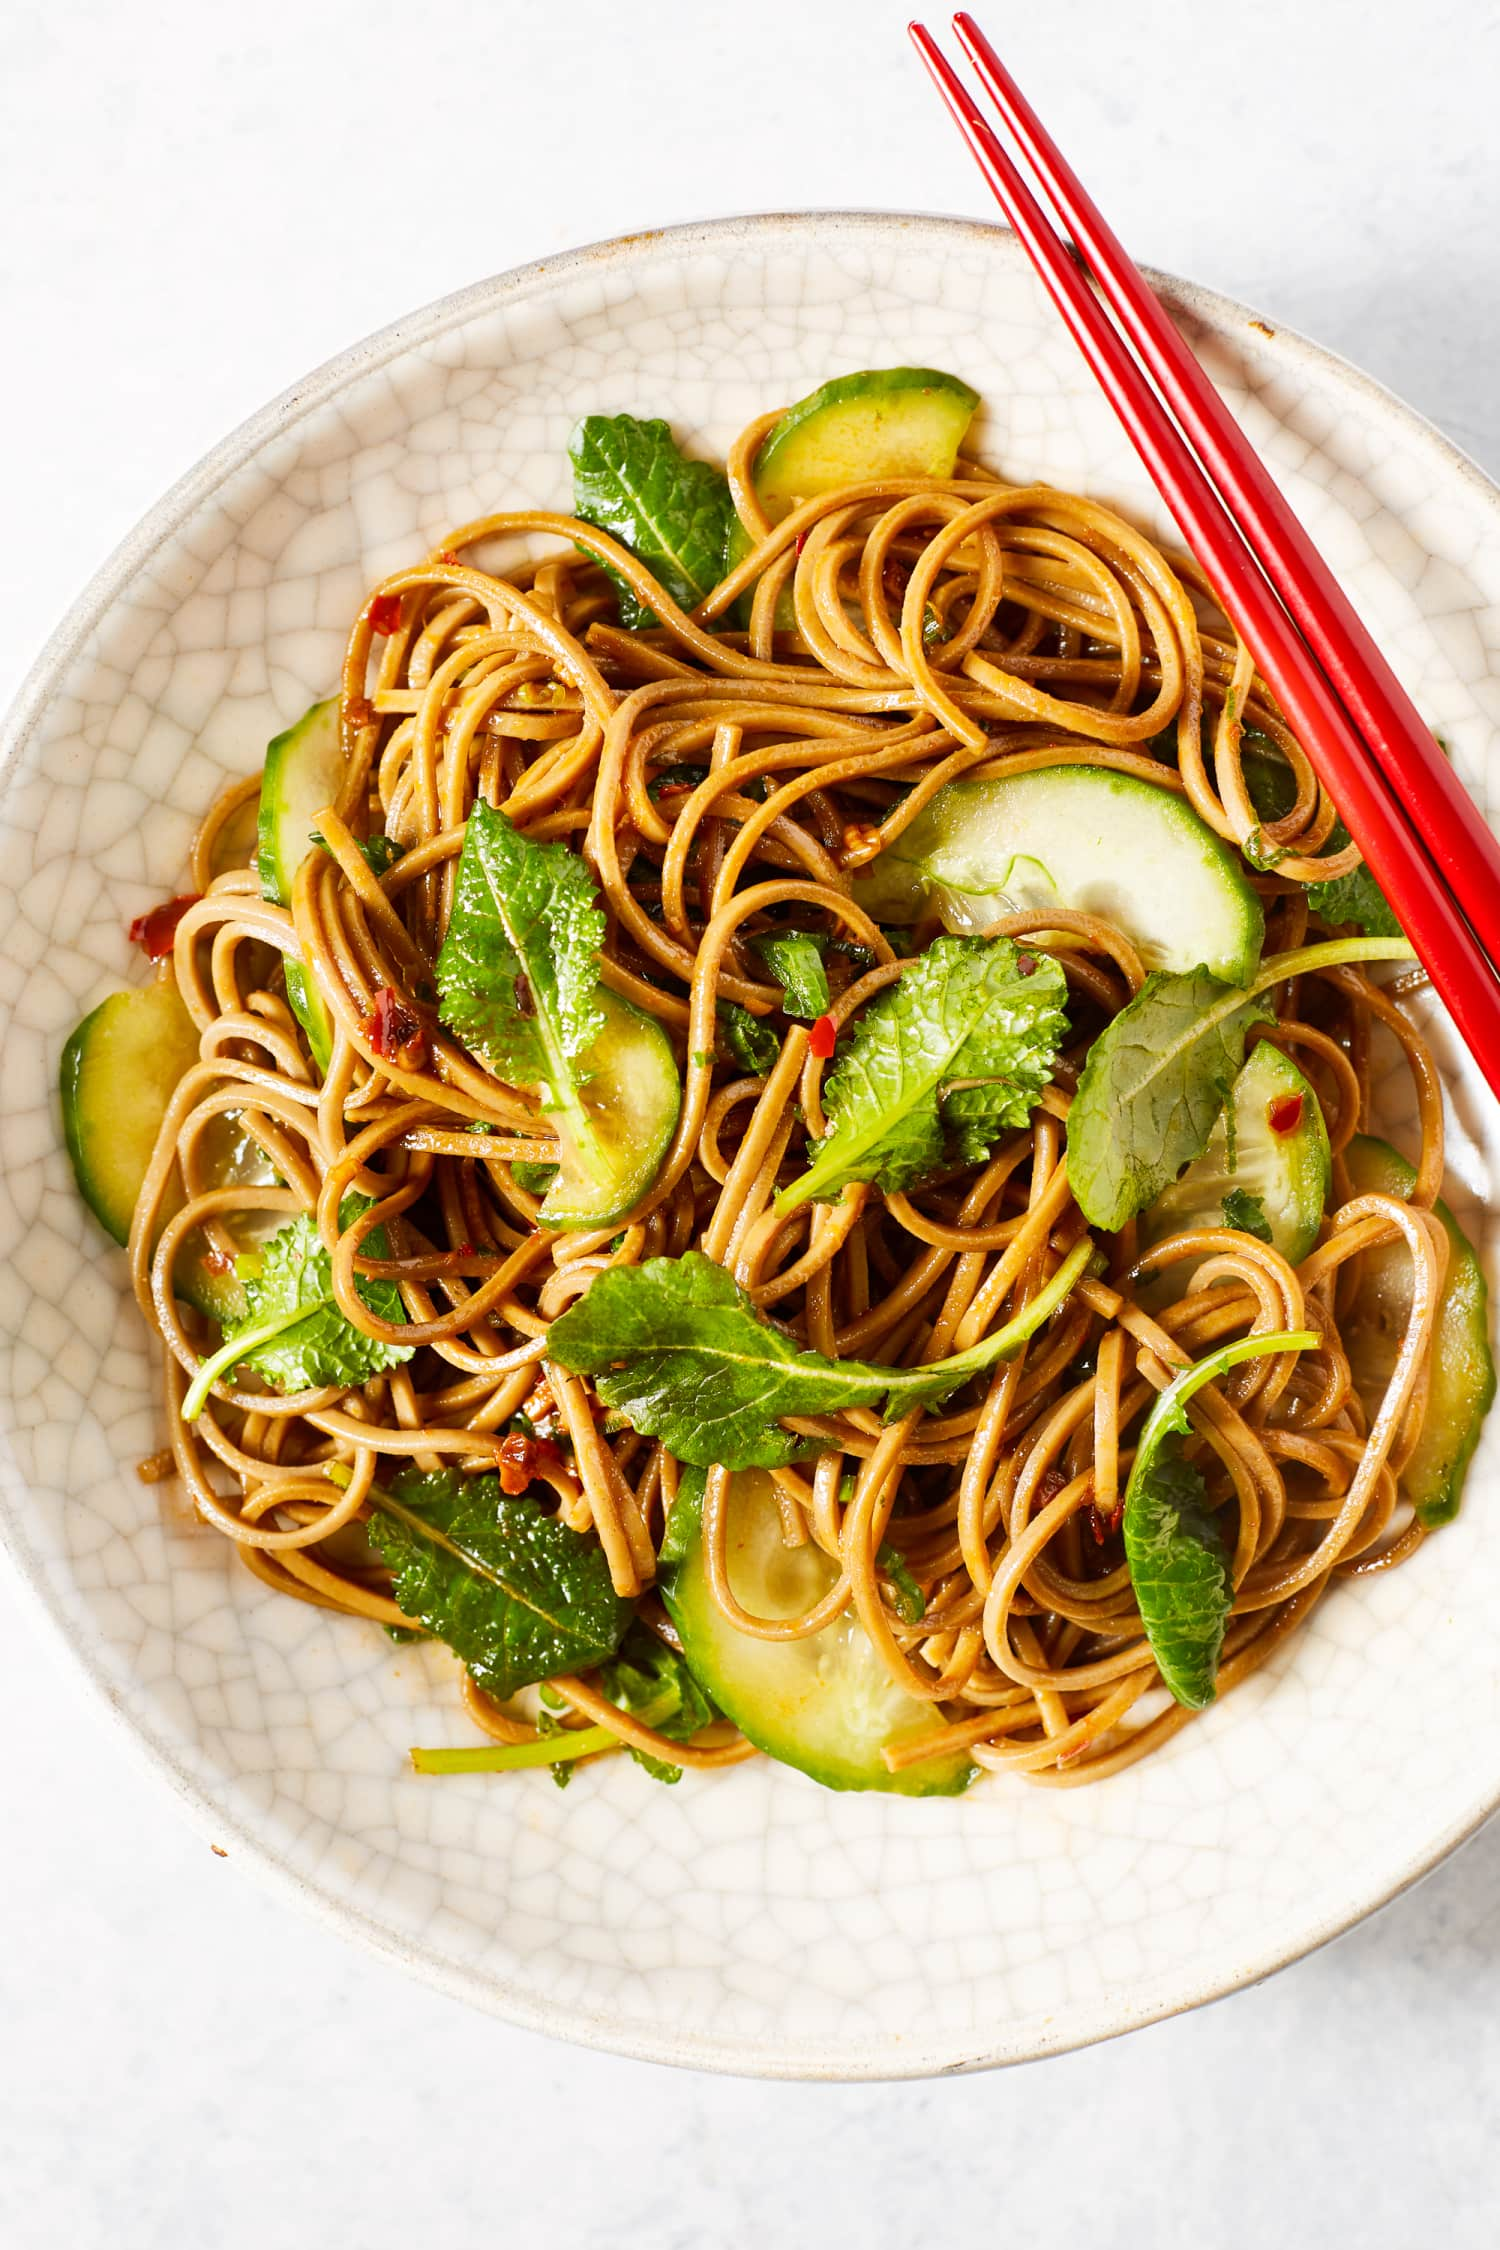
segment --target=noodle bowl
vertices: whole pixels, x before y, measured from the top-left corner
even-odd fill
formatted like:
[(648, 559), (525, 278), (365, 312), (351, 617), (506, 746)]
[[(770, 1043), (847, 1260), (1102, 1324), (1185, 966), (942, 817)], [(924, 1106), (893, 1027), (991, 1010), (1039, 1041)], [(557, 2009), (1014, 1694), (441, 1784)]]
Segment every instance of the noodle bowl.
[[(985, 928), (1061, 965), (1074, 1029), (1031, 1120), (980, 1161), (897, 1191), (861, 1181), (787, 1211), (774, 1198), (826, 1128), (824, 1044), (790, 1021), (766, 1070), (740, 1068), (718, 1038), (721, 1004), (772, 1017), (783, 996), (751, 940), (790, 915), (825, 941), (834, 1034), (849, 1030), (939, 928), (930, 913), (901, 952), (853, 880), (902, 839), (947, 784), (1077, 767), (1112, 770), (1186, 802), (1216, 836), (1261, 857), (1267, 957), (1298, 950), (1309, 936), (1308, 884), (1351, 873), (1359, 854), (1333, 837), (1337, 814), (1199, 574), (1101, 505), (1042, 485), (1010, 487), (967, 460), (949, 478), (851, 482), (768, 520), (752, 475), (771, 415), (741, 435), (728, 474), (750, 552), (692, 615), (616, 540), (575, 518), (526, 510), (471, 522), (373, 589), (350, 633), (340, 695), (343, 783), (282, 907), (230, 842), (258, 782), (232, 788), (204, 822), (169, 964), (201, 1042), (168, 1107), (137, 1207), (129, 1251), (139, 1305), (162, 1339), (172, 1464), (200, 1514), (277, 1593), (400, 1629), (409, 1622), (362, 1527), (375, 1485), (399, 1468), (495, 1471), (519, 1413), (556, 1434), (520, 1453), (531, 1492), (564, 1524), (599, 1540), (613, 1588), (669, 1646), (677, 1633), (656, 1589), (658, 1550), (681, 1470), (664, 1443), (602, 1412), (586, 1380), (549, 1358), (548, 1330), (605, 1272), (700, 1250), (807, 1349), (912, 1366), (966, 1350), (1025, 1307), (1089, 1230), (1068, 1175), (1068, 1115), (1091, 1040), (1143, 988), (1149, 964), (1121, 926), (1083, 907), (995, 912)], [(1249, 1359), (1193, 1398), (1190, 1448), (1230, 1551), (1233, 1600), (1217, 1682), (1222, 1694), (1267, 1660), (1339, 1579), (1395, 1568), (1425, 1536), (1399, 1485), (1420, 1436), (1450, 1241), (1434, 1210), (1444, 1170), (1441, 1093), (1428, 1049), (1391, 994), (1358, 965), (1332, 963), (1284, 981), (1257, 1036), (1298, 1063), (1324, 1111), (1335, 1186), (1319, 1241), (1299, 1263), (1233, 1226), (1194, 1224), (1150, 1239), (1130, 1220), (1047, 1326), (946, 1404), (885, 1420), (870, 1406), (787, 1418), (802, 1455), (770, 1472), (784, 1543), (827, 1557), (827, 1590), (797, 1616), (755, 1614), (737, 1594), (725, 1547), (733, 1475), (709, 1466), (701, 1499), (704, 1570), (723, 1619), (748, 1638), (789, 1643), (856, 1619), (891, 1684), (930, 1709), (930, 1724), (884, 1753), (892, 1773), (953, 1753), (1057, 1787), (1102, 1779), (1163, 1745), (1193, 1714), (1164, 1697), (1116, 1530), (1144, 1415), (1175, 1372), (1233, 1339), (1313, 1330), (1317, 1349)], [(602, 983), (665, 1027), (682, 1068), (681, 1110), (663, 1161), (633, 1210), (594, 1229), (542, 1225), (530, 1168), (559, 1160), (556, 1121), (443, 1027), (433, 981), (472, 808), (482, 798), (525, 836), (582, 853), (607, 912)], [(195, 1240), (227, 1264), (243, 1253), (245, 1221), (275, 1222), (313, 1213), (344, 1320), (416, 1355), (363, 1381), (282, 1394), (221, 1375), (195, 1421), (181, 1411), (212, 1338), (173, 1288), (177, 1261)], [(1415, 1088), (1422, 1139), (1411, 1196), (1357, 1191), (1344, 1158), (1366, 1118), (1376, 1033), (1396, 1039)], [(1380, 1402), (1360, 1397), (1342, 1327), (1365, 1260), (1396, 1245), (1410, 1266), (1409, 1304)], [(552, 1681), (570, 1715), (673, 1765), (716, 1766), (754, 1753), (727, 1720), (677, 1740), (617, 1707), (585, 1672)], [(1274, 744), (1291, 776), (1288, 808), (1263, 820), (1247, 788), (1242, 729)], [(328, 1015), (332, 1052), (320, 1071), (285, 995), (285, 962), (300, 964)], [(265, 1161), (255, 1184), (213, 1180), (212, 1137), (231, 1116)], [(537, 1721), (465, 1680), (466, 1709), (500, 1743), (540, 1740)], [(393, 1281), (406, 1317), (383, 1320), (358, 1281)], [(619, 580), (656, 620), (645, 632), (615, 623)], [(919, 1616), (892, 1599), (892, 1563), (921, 1589)], [(403, 848), (382, 874), (359, 848), (373, 835)], [(380, 1027), (381, 994), (402, 994), (401, 1038)]]

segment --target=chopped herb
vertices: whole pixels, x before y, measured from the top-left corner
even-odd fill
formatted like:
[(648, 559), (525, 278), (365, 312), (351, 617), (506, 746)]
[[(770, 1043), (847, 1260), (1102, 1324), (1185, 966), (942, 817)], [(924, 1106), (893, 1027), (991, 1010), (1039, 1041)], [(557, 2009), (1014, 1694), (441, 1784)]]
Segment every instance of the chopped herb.
[[(601, 1669), (600, 1684), (611, 1702), (674, 1741), (686, 1742), (720, 1716), (719, 1710), (699, 1686), (683, 1658), (638, 1622), (630, 1629), (619, 1655)], [(627, 1744), (631, 1756), (659, 1781), (677, 1782), (683, 1769)]]
[(690, 1550), (700, 1523), (705, 1481), (704, 1469), (688, 1466), (681, 1469), (677, 1497), (666, 1517), (658, 1559), (664, 1568), (682, 1561)]
[(780, 1053), (780, 1040), (765, 1022), (737, 1003), (722, 1000), (718, 1005), (717, 1015), (722, 1036), (732, 1058), (746, 1073), (764, 1077), (773, 1069)]
[(1025, 1123), (1050, 1074), (1066, 1028), (1064, 972), (1052, 958), (1020, 952), (1010, 940), (942, 937), (866, 1010), (843, 1045), (823, 1096), (830, 1123), (805, 1173), (778, 1194), (777, 1206), (785, 1211), (813, 1198), (834, 1198), (849, 1181), (872, 1181), (886, 1190), (903, 1190), (943, 1164), (950, 1129), (970, 1163), (1003, 1131)]
[[(567, 447), (573, 465), (575, 514), (612, 535), (645, 565), (680, 607), (690, 610), (711, 591), (721, 577), (727, 536), (734, 513), (727, 479), (720, 469), (682, 454), (665, 420), (645, 420), (622, 414), (587, 416), (576, 425)], [(631, 630), (645, 629), (657, 621), (617, 572), (610, 572), (618, 591), (621, 623)]]
[(1411, 947), (1402, 937), (1365, 936), (1334, 939), (1264, 959), (1249, 987), (1231, 986), (1201, 966), (1187, 973), (1153, 972), (1134, 999), (1107, 1026), (1090, 1051), (1067, 1123), (1070, 1184), (1089, 1223), (1115, 1231), (1152, 1202), (1204, 1150), (1219, 1114), (1225, 1114), (1229, 1169), (1234, 1171), (1233, 1112), (1225, 1100), (1244, 1059), (1245, 1040), (1251, 1025), (1270, 1016), (1261, 996), (1282, 981), (1345, 963), (1411, 958)]
[(1258, 1194), (1236, 1187), (1228, 1191), (1224, 1197), (1222, 1206), (1224, 1222), (1227, 1227), (1246, 1233), (1265, 1243), (1274, 1242), (1273, 1231), (1266, 1216), (1262, 1198)]
[(1185, 1404), (1200, 1388), (1246, 1358), (1316, 1348), (1319, 1339), (1312, 1330), (1246, 1337), (1219, 1349), (1176, 1377), (1154, 1402), (1139, 1439), (1122, 1511), (1126, 1560), (1149, 1645), (1167, 1690), (1187, 1709), (1201, 1709), (1214, 1699), (1217, 1665), (1233, 1597), (1227, 1550), (1217, 1523), (1206, 1505), (1202, 1473), (1181, 1458), (1181, 1437), (1191, 1431)]
[(877, 1553), (876, 1562), (890, 1582), (893, 1595), (893, 1604), (899, 1617), (907, 1624), (919, 1623), (925, 1614), (926, 1600), (901, 1551), (888, 1542), (883, 1542)]
[[(230, 1369), (247, 1367), (274, 1389), (286, 1393), (332, 1385), (356, 1386), (382, 1370), (411, 1359), (413, 1347), (383, 1342), (354, 1327), (344, 1316), (333, 1294), (331, 1258), (311, 1217), (301, 1213), (262, 1244), (254, 1271), (248, 1256), (239, 1275), (245, 1298), (244, 1314), (224, 1324), (223, 1344), (201, 1365), (182, 1403), (183, 1420), (197, 1420), (213, 1384)], [(392, 1325), (407, 1317), (396, 1282), (360, 1276), (356, 1292), (375, 1316)], [(353, 1194), (344, 1197), (340, 1217), (346, 1230), (374, 1199)], [(383, 1225), (366, 1236), (362, 1254), (378, 1259), (390, 1256)]]
[(631, 1604), (615, 1593), (601, 1545), (545, 1514), (532, 1498), (503, 1496), (496, 1475), (468, 1476), (449, 1470), (426, 1475), (405, 1471), (387, 1489), (372, 1487), (371, 1538), (393, 1573), (395, 1600), (404, 1613), (455, 1650), (480, 1686), (502, 1701), (522, 1686), (562, 1673), (592, 1668), (616, 1652), (631, 1617)]
[[(1331, 927), (1354, 927), (1371, 936), (1399, 937), (1402, 929), (1370, 869), (1362, 862), (1347, 875), (1306, 885), (1309, 908)], [(1242, 764), (1247, 790), (1255, 809), (1263, 820), (1283, 817), (1295, 802), (1296, 786), (1292, 770), (1270, 739), (1253, 730), (1246, 730), (1242, 746)], [(1337, 821), (1324, 845), (1324, 857), (1347, 850), (1352, 839), (1342, 821)], [(1248, 843), (1243, 852), (1252, 865), (1270, 869), (1289, 854), (1280, 851), (1263, 859), (1254, 857)]]
[(759, 936), (750, 941), (783, 988), (783, 1011), (790, 1017), (811, 1020), (823, 1015), (830, 1005), (830, 992), (819, 939), (812, 934), (797, 930)]
[(511, 1083), (538, 1088), (543, 1109), (565, 1133), (589, 1177), (608, 1178), (608, 1158), (583, 1098), (590, 1050), (605, 1027), (597, 968), (606, 923), (595, 885), (582, 858), (564, 844), (540, 844), (522, 835), (480, 798), (469, 813), (448, 928), (436, 964), (443, 1022)]
[(1114, 1231), (1147, 1206), (1204, 1150), (1243, 1062), (1250, 1026), (1272, 1015), (1266, 1004), (1201, 967), (1188, 972), (1153, 971), (1135, 998), (1108, 1025), (1091, 1048), (1068, 1121), (1068, 1161), (1071, 1186), (1089, 1222)]
[[(406, 848), (384, 833), (359, 841), (357, 848), (372, 872), (378, 877), (383, 877), (404, 856)], [(313, 829), (309, 831), (310, 841), (332, 857), (330, 848), (320, 831)]]

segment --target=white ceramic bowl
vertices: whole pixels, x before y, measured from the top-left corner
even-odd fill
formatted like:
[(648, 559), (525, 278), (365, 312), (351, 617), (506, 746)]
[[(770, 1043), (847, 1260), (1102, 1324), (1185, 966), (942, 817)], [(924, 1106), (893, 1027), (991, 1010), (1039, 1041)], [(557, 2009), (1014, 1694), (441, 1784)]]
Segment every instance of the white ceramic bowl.
[[(1008, 235), (961, 221), (855, 215), (732, 220), (599, 246), (485, 283), (398, 324), (314, 374), (227, 440), (161, 503), (89, 589), (47, 649), (11, 721), (0, 790), (0, 1159), (0, 1519), (19, 1570), (97, 1691), (211, 1832), (340, 1929), (515, 2022), (638, 2056), (746, 2072), (840, 2078), (929, 2073), (1028, 2058), (1119, 2032), (1256, 1979), (1333, 1935), (1427, 1870), (1500, 1802), (1500, 1506), (1493, 1435), (1476, 1460), (1464, 1515), (1395, 1576), (1338, 1590), (1274, 1662), (1145, 1766), (1077, 1794), (991, 1781), (960, 1801), (836, 1796), (767, 1763), (662, 1788), (622, 1761), (557, 1792), (549, 1778), (418, 1780), (407, 1745), (461, 1738), (451, 1659), (268, 1594), (132, 1465), (161, 1442), (155, 1382), (123, 1267), (73, 1194), (53, 1093), (60, 1045), (79, 1015), (140, 968), (124, 937), (130, 916), (178, 886), (191, 827), (224, 778), (256, 768), (268, 737), (332, 684), (346, 626), (367, 584), (462, 519), (502, 506), (567, 504), (566, 432), (582, 410), (659, 413), (712, 454), (753, 414), (857, 365), (923, 362), (961, 370), (986, 398), (981, 450), (997, 466), (1100, 495), (1160, 524), (1153, 495)], [(1166, 284), (1171, 303), (1482, 801), (1500, 668), (1500, 494), (1416, 416), (1344, 364), (1207, 293)], [(1498, 1123), (1433, 1007), (1426, 1009), (1450, 1065), (1452, 1198), (1487, 1242)]]

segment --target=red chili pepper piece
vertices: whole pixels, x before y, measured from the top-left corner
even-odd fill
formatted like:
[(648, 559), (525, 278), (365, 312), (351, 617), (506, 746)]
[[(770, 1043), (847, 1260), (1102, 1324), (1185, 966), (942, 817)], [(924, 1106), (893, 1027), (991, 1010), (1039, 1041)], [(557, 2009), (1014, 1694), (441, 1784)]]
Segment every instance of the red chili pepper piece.
[(377, 1057), (395, 1062), (400, 1068), (411, 1071), (419, 1069), (425, 1060), (427, 1043), (420, 1017), (394, 988), (384, 987), (377, 992), (373, 1011), (365, 1022), (366, 1035)]
[(837, 1039), (837, 1030), (832, 1015), (824, 1014), (817, 1017), (810, 1027), (809, 1042), (811, 1053), (820, 1060), (827, 1060), (833, 1056)]
[(804, 530), (797, 535), (794, 544), (794, 554), (798, 559), (802, 554), (809, 534)]
[(1291, 1094), (1277, 1099), (1269, 1105), (1267, 1115), (1272, 1130), (1281, 1135), (1290, 1134), (1300, 1125), (1306, 1100), (1302, 1094)]
[(188, 910), (198, 902), (202, 894), (183, 894), (160, 904), (130, 922), (128, 933), (131, 942), (141, 945), (151, 961), (158, 961), (172, 951), (178, 925)]
[(534, 1440), (519, 1432), (512, 1432), (502, 1441), (498, 1454), (498, 1473), (502, 1492), (509, 1496), (520, 1496), (530, 1485), (537, 1448)]
[(389, 636), (397, 630), (401, 622), (402, 601), (398, 594), (385, 594), (374, 597), (369, 606), (368, 617), (372, 630), (376, 635)]

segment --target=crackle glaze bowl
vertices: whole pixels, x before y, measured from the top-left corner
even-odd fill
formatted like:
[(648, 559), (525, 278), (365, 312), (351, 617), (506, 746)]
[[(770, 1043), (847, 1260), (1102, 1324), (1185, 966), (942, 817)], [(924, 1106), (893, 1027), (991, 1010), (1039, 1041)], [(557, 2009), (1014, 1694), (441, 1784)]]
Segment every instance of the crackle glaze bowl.
[[(257, 768), (267, 739), (333, 684), (346, 626), (370, 580), (431, 545), (446, 526), (501, 506), (568, 504), (567, 430), (583, 410), (658, 413), (715, 456), (749, 416), (859, 365), (951, 365), (985, 397), (979, 451), (1005, 472), (1089, 491), (1166, 530), (1156, 499), (1009, 235), (964, 221), (852, 214), (731, 220), (606, 244), (480, 284), (360, 344), (265, 409), (171, 492), (91, 585), (45, 652), (10, 722), (0, 783), (0, 1276), (0, 1521), (16, 1567), (98, 1695), (212, 1835), (338, 1929), (513, 2022), (640, 2057), (749, 2073), (848, 2078), (926, 2074), (1031, 2058), (1123, 2031), (1255, 1980), (1334, 1935), (1428, 1870), (1500, 1802), (1500, 1416), (1475, 1460), (1463, 1515), (1396, 1575), (1340, 1588), (1265, 1669), (1146, 1764), (1072, 1794), (990, 1779), (959, 1800), (836, 1795), (766, 1762), (661, 1788), (620, 1760), (557, 1792), (547, 1776), (422, 1780), (408, 1766), (408, 1744), (462, 1739), (451, 1658), (267, 1593), (133, 1464), (162, 1442), (156, 1383), (124, 1267), (73, 1193), (54, 1094), (59, 1048), (78, 1017), (141, 967), (124, 936), (131, 915), (178, 886), (192, 827), (223, 781)], [(1331, 356), (1200, 290), (1164, 283), (1170, 303), (1483, 804), (1500, 697), (1500, 493), (1405, 407)], [(1434, 1000), (1421, 1005), (1449, 1077), (1450, 1199), (1488, 1251), (1500, 1124)]]

